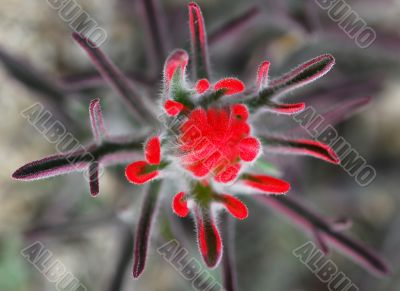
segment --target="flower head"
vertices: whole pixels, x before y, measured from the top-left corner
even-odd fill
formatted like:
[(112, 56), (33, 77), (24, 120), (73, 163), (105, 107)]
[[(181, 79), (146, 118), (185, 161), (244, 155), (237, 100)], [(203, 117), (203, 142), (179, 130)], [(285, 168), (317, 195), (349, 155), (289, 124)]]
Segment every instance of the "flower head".
[[(182, 182), (190, 187), (184, 187), (173, 197), (171, 205), (175, 214), (183, 218), (191, 213), (196, 223), (198, 244), (205, 263), (210, 267), (216, 267), (222, 255), (222, 241), (216, 222), (216, 217), (221, 209), (225, 209), (236, 219), (245, 219), (248, 215), (248, 209), (242, 201), (234, 196), (237, 194), (250, 193), (285, 194), (290, 190), (290, 184), (283, 180), (258, 173), (252, 173), (252, 166), (262, 155), (262, 141), (267, 143), (268, 139), (264, 135), (261, 139), (255, 136), (252, 127), (252, 113), (256, 112), (260, 104), (276, 113), (291, 114), (304, 110), (304, 104), (280, 104), (264, 97), (275, 89), (271, 87), (268, 76), (269, 62), (262, 63), (258, 71), (255, 87), (247, 92), (245, 84), (237, 78), (224, 78), (213, 83), (206, 78), (199, 79), (193, 84), (186, 79), (186, 68), (189, 62), (188, 54), (183, 50), (176, 50), (167, 58), (164, 68), (164, 79), (163, 97), (160, 120), (165, 123), (165, 130), (160, 135), (152, 137), (145, 143), (145, 159), (134, 162), (126, 168), (126, 176), (131, 183), (142, 184), (168, 176), (171, 170), (181, 172)], [(335, 163), (339, 161), (330, 148), (317, 142), (302, 140), (285, 140), (298, 148), (293, 151), (314, 156)], [(284, 80), (293, 86), (294, 76), (283, 76)], [(304, 75), (304, 71), (309, 68), (297, 69), (297, 74)], [(274, 80), (278, 89), (283, 85)]]
[(251, 135), (250, 130), (250, 126), (247, 121), (248, 111), (245, 105), (237, 104), (226, 108), (207, 108), (209, 109), (198, 108), (189, 113), (187, 120), (180, 125), (179, 148), (180, 160), (186, 169), (193, 173), (194, 176), (201, 178), (211, 174), (216, 182), (227, 183), (236, 179), (244, 162), (251, 162), (255, 160), (260, 152), (260, 144), (259, 140)]

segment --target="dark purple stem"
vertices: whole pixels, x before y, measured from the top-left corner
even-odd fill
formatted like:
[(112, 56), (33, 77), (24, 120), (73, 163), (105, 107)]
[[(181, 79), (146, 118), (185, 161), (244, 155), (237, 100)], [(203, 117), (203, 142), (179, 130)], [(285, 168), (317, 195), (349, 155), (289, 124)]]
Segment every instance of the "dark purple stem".
[(118, 291), (123, 290), (124, 285), (123, 284), (124, 280), (123, 280), (126, 273), (126, 270), (130, 264), (133, 252), (133, 241), (132, 237), (133, 235), (132, 231), (128, 225), (124, 225), (122, 230), (123, 234), (121, 245), (120, 255), (119, 255), (117, 263), (114, 269), (114, 275), (109, 286), (107, 290), (112, 291)]
[[(60, 78), (60, 84), (64, 90), (71, 93), (89, 89), (97, 88), (106, 85), (106, 82), (103, 78), (100, 73), (96, 72), (87, 72), (83, 73), (80, 73), (64, 76)], [(124, 72), (123, 74), (128, 77), (128, 79), (134, 83), (142, 86), (146, 88), (152, 88), (155, 84), (156, 79), (151, 79), (150, 77), (142, 75), (141, 73), (128, 71), (130, 72)]]
[(104, 213), (100, 216), (94, 217), (89, 219), (81, 220), (76, 220), (55, 224), (47, 224), (37, 225), (29, 229), (24, 232), (24, 236), (28, 239), (32, 240), (37, 239), (44, 237), (61, 236), (61, 237), (66, 236), (80, 235), (87, 230), (97, 227), (103, 226), (110, 223), (120, 223), (120, 221), (116, 218), (115, 213), (109, 212), (111, 213)]
[(13, 178), (17, 180), (24, 180), (26, 181), (42, 179), (84, 169), (92, 162), (97, 161), (101, 162), (105, 159), (116, 154), (131, 151), (141, 150), (142, 148), (143, 138), (133, 138), (120, 142), (111, 140), (104, 142), (100, 145), (94, 144), (90, 145), (85, 148), (81, 146), (78, 150), (51, 156), (28, 163), (16, 170), (12, 175)]
[(89, 175), (90, 179), (89, 184), (90, 188), (90, 192), (92, 196), (97, 196), (99, 193), (99, 163), (96, 161), (95, 161), (91, 163), (89, 167)]
[(223, 223), (224, 227), (223, 231), (224, 253), (222, 260), (223, 283), (226, 291), (238, 291), (237, 282), (237, 274), (235, 266), (235, 257), (234, 253), (235, 249), (235, 237), (234, 220), (230, 217), (224, 214), (222, 218)]
[(133, 277), (137, 278), (141, 275), (144, 270), (147, 256), (147, 251), (149, 243), (149, 239), (152, 225), (155, 217), (156, 211), (158, 207), (158, 203), (161, 185), (161, 180), (156, 180), (150, 184), (150, 185), (143, 202), (142, 209), (137, 228), (135, 236), (134, 251)]
[(151, 106), (145, 102), (148, 102), (136, 91), (128, 80), (123, 74), (101, 50), (88, 38), (78, 33), (74, 32), (73, 37), (82, 48), (86, 51), (93, 62), (96, 68), (107, 82), (114, 88), (123, 99), (129, 108), (134, 114), (134, 118), (139, 122), (145, 121), (154, 122), (154, 118), (152, 110), (148, 107)]
[(256, 195), (254, 198), (263, 204), (272, 208), (287, 217), (297, 225), (305, 229), (313, 234), (317, 231), (320, 236), (318, 239), (323, 240), (323, 244), (330, 243), (346, 254), (355, 261), (367, 269), (378, 275), (388, 275), (390, 272), (389, 268), (385, 262), (372, 250), (361, 243), (361, 242), (351, 238), (335, 229), (335, 227), (330, 224), (329, 221), (305, 207), (294, 199), (287, 196), (276, 196)]
[(209, 35), (209, 45), (213, 45), (217, 43), (222, 41), (228, 37), (235, 34), (241, 29), (248, 25), (259, 15), (261, 10), (258, 6), (254, 6), (237, 16), (225, 23), (220, 27)]
[(41, 72), (27, 63), (15, 57), (0, 47), (0, 61), (4, 66), (8, 73), (14, 78), (30, 89), (40, 94), (37, 96), (41, 102), (43, 102), (46, 107), (50, 107), (52, 113), (56, 114), (59, 119), (69, 125), (70, 128), (79, 129), (80, 127), (76, 121), (71, 117), (65, 109), (66, 96), (62, 89), (56, 81)]
[(158, 0), (141, 0), (140, 3), (143, 9), (143, 19), (147, 28), (148, 33), (150, 36), (151, 45), (151, 49), (154, 53), (156, 59), (150, 60), (156, 64), (156, 69), (159, 73), (162, 69), (162, 65), (164, 62), (169, 48), (167, 40), (165, 37), (166, 33), (166, 26), (164, 17), (161, 12), (160, 4)]

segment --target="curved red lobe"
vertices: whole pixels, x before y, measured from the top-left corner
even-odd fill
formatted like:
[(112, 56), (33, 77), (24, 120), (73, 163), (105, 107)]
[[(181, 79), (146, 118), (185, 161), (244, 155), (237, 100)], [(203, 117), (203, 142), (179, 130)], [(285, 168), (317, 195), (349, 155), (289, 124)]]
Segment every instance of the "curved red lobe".
[(300, 154), (307, 155), (321, 159), (331, 163), (336, 164), (340, 163), (340, 159), (332, 148), (328, 145), (319, 142), (314, 140), (298, 139), (283, 139), (277, 138), (277, 145), (272, 145), (271, 149), (275, 148), (286, 153), (293, 154)]
[(257, 156), (260, 151), (261, 145), (257, 138), (252, 137), (248, 137), (243, 139), (242, 139), (239, 144), (239, 153), (240, 157), (243, 161), (250, 162), (254, 160)]
[(241, 167), (242, 166), (238, 163), (235, 164), (226, 166), (225, 168), (218, 172), (216, 176), (215, 177), (215, 181), (222, 183), (228, 183), (234, 181), (237, 177)]
[(152, 180), (157, 177), (160, 173), (156, 170), (148, 173), (146, 173), (146, 167), (149, 165), (144, 161), (136, 161), (138, 162), (131, 163), (125, 170), (125, 174), (128, 180), (133, 183), (136, 184), (143, 184)]
[(199, 248), (205, 262), (208, 267), (213, 268), (218, 264), (222, 254), (222, 241), (218, 230), (213, 220), (209, 216), (208, 220), (204, 220), (201, 214), (197, 214), (196, 217), (198, 230), (197, 231)]
[(178, 216), (182, 217), (186, 217), (189, 213), (189, 211), (190, 211), (188, 207), (187, 202), (185, 199), (185, 193), (183, 192), (178, 192), (174, 197), (172, 202), (172, 206), (173, 210)]
[(244, 179), (245, 185), (249, 186), (256, 189), (266, 193), (279, 194), (284, 194), (288, 192), (290, 188), (290, 184), (288, 182), (272, 177), (264, 175), (252, 175)]
[(160, 164), (161, 158), (161, 147), (160, 140), (158, 136), (149, 139), (145, 147), (145, 156), (148, 163), (154, 165)]
[(232, 112), (235, 116), (241, 120), (246, 121), (248, 120), (249, 114), (248, 110), (246, 106), (242, 104), (235, 104), (233, 105), (232, 106)]
[[(221, 156), (222, 155), (218, 152), (214, 152), (207, 158), (203, 160), (201, 160), (187, 166), (187, 169), (191, 171), (197, 177), (203, 177), (206, 175), (214, 168)], [(197, 159), (200, 155), (195, 155), (197, 156), (193, 159)]]
[(183, 110), (184, 106), (182, 103), (174, 101), (169, 99), (169, 100), (166, 101), (164, 105), (164, 108), (167, 114), (167, 115), (171, 116), (175, 116), (177, 115)]
[(293, 148), (293, 151), (297, 151), (308, 155), (316, 157), (331, 163), (336, 164), (340, 163), (340, 159), (339, 158), (333, 149), (329, 146), (320, 142), (312, 140), (298, 139), (300, 140), (294, 140), (295, 143), (302, 147), (297, 148)]
[(242, 201), (235, 197), (231, 195), (226, 194), (222, 194), (223, 202), (224, 205), (230, 213), (233, 216), (238, 219), (242, 220), (248, 217), (248, 210), (246, 206)]
[(200, 79), (196, 84), (196, 89), (197, 93), (201, 94), (205, 92), (209, 89), (210, 85), (209, 81), (206, 79)]
[(181, 67), (181, 73), (183, 77), (183, 75), (185, 70), (188, 62), (188, 57), (187, 53), (183, 50), (177, 50), (171, 54), (166, 61), (164, 72), (167, 83), (169, 84), (173, 77), (176, 71), (179, 66)]
[(292, 114), (297, 113), (304, 110), (305, 106), (305, 103), (295, 103), (293, 104), (275, 104), (269, 108), (270, 110), (278, 113), (287, 114)]
[(192, 172), (194, 176), (200, 178), (205, 176), (209, 173), (210, 169), (209, 168), (205, 166), (203, 162), (198, 162), (187, 166), (187, 169)]
[(225, 89), (225, 95), (231, 95), (243, 92), (245, 90), (245, 86), (243, 82), (238, 79), (234, 78), (228, 78), (218, 81), (214, 86), (215, 91), (223, 89), (224, 91)]

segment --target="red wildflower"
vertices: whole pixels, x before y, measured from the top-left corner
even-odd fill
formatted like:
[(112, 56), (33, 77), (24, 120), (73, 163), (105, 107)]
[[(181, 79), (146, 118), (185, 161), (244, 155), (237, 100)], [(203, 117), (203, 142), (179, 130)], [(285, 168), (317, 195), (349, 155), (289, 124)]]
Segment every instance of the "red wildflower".
[(179, 140), (180, 144), (179, 149), (181, 155), (180, 158), (185, 168), (192, 172), (197, 177), (203, 177), (211, 173), (214, 175), (214, 179), (219, 182), (226, 183), (230, 182), (236, 179), (241, 168), (243, 162), (250, 162), (256, 159), (260, 152), (260, 142), (254, 137), (250, 136), (250, 127), (247, 121), (248, 111), (244, 105), (225, 108), (213, 108), (207, 109), (197, 108), (190, 113), (187, 119), (180, 127), (181, 133)]
[[(213, 181), (225, 184), (240, 180), (232, 185), (234, 192), (250, 188), (252, 193), (285, 194), (290, 190), (290, 183), (267, 175), (244, 173), (246, 165), (254, 161), (259, 157), (262, 150), (260, 140), (252, 135), (249, 119), (249, 108), (255, 104), (238, 96), (238, 103), (222, 104), (217, 102), (221, 97), (243, 93), (245, 89), (244, 83), (236, 78), (224, 78), (210, 85), (208, 78), (202, 78), (196, 82), (194, 88), (188, 88), (185, 74), (188, 61), (187, 53), (182, 50), (176, 50), (168, 57), (164, 70), (165, 79), (163, 96), (165, 96), (163, 108), (176, 131), (162, 136), (166, 141), (166, 157), (161, 156), (163, 146), (159, 137), (150, 138), (145, 146), (145, 160), (134, 162), (126, 168), (126, 176), (132, 183), (141, 184), (160, 178), (162, 173), (177, 164), (170, 161), (175, 160), (181, 165), (179, 170), (187, 171), (192, 174), (192, 179), (184, 179), (191, 188), (187, 191), (177, 193), (172, 200), (172, 208), (175, 214), (185, 218), (191, 211), (196, 223), (198, 244), (205, 263), (210, 267), (216, 267), (222, 255), (222, 241), (214, 218), (216, 214), (214, 205), (221, 205), (236, 219), (245, 219), (248, 215), (248, 209), (239, 199), (230, 194), (217, 193), (214, 188)], [(333, 153), (330, 148), (317, 142), (305, 141), (298, 142), (290, 141), (273, 140), (276, 144), (294, 147), (292, 152), (304, 153), (328, 160), (333, 159)], [(292, 114), (304, 109), (304, 103), (290, 104), (280, 104), (267, 99), (264, 105), (277, 113)], [(258, 73), (256, 92), (263, 94), (269, 90), (268, 74), (270, 63), (265, 61), (260, 67)], [(272, 138), (260, 137), (264, 144)], [(177, 146), (171, 150), (170, 146), (177, 141)], [(259, 99), (254, 99), (256, 104)]]

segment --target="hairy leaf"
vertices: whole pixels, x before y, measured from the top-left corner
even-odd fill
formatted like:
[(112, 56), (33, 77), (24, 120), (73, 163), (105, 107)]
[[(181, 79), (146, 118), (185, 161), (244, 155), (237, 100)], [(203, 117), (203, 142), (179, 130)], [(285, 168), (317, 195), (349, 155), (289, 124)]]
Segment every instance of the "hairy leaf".
[(209, 60), (205, 27), (204, 20), (200, 8), (197, 4), (193, 2), (189, 4), (189, 26), (191, 34), (191, 42), (193, 61), (193, 67), (194, 79), (209, 78)]
[(157, 210), (160, 191), (161, 185), (161, 181), (158, 180), (153, 182), (150, 184), (143, 202), (142, 210), (135, 235), (134, 250), (134, 254), (133, 277), (138, 278), (142, 273), (145, 267), (146, 260), (150, 234), (153, 222), (155, 218), (155, 214)]
[(340, 162), (339, 158), (331, 147), (322, 143), (313, 140), (299, 139), (288, 139), (270, 136), (264, 136), (260, 138), (265, 146), (266, 144), (265, 150), (273, 150), (279, 152), (290, 154), (294, 154), (307, 155), (322, 159), (328, 162), (336, 164)]
[(306, 85), (318, 79), (331, 70), (335, 63), (335, 60), (332, 55), (326, 54), (327, 55), (322, 55), (302, 64), (293, 70), (279, 78), (275, 79), (269, 81), (269, 86), (260, 91), (256, 97), (253, 97), (245, 102), (252, 108), (258, 108), (263, 106), (271, 99), (279, 97), (296, 89)]

